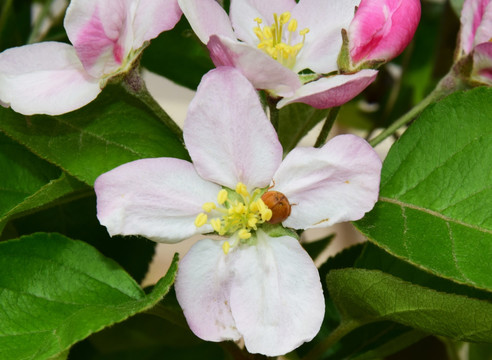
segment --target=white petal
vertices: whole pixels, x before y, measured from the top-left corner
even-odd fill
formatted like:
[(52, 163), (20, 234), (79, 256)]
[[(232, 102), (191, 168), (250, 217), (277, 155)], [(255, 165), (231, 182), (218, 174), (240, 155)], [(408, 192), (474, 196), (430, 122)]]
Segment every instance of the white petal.
[(296, 148), (288, 154), (274, 176), (275, 185), (274, 190), (284, 193), (292, 205), (291, 215), (283, 222), (283, 226), (299, 229), (313, 228), (330, 226), (336, 223), (360, 219), (368, 211), (372, 209), (378, 197), (380, 178), (381, 161), (375, 151), (365, 140), (353, 135), (341, 135), (332, 139), (320, 149), (312, 148)]
[(307, 341), (311, 340), (319, 331), (324, 315), (324, 300), (318, 271), (309, 256), (302, 248), (296, 239), (287, 236), (271, 238), (261, 231), (257, 231), (258, 241), (256, 246), (241, 246), (229, 254), (234, 262), (234, 280), (231, 284), (230, 306), (238, 330), (243, 336), (247, 350), (251, 353), (260, 353), (269, 356), (276, 356), (288, 353)]
[(98, 177), (94, 186), (97, 197), (97, 216), (102, 225), (106, 226), (110, 235), (141, 235), (155, 241), (172, 243), (180, 241), (198, 233), (212, 232), (211, 226), (207, 225), (197, 228), (194, 224), (196, 216), (203, 211), (201, 206), (206, 202), (215, 202), (220, 187), (200, 178), (194, 169), (192, 164), (186, 161), (172, 158), (154, 158), (138, 160), (122, 165)]
[(67, 10), (64, 21), (64, 25), (68, 36), (75, 48), (79, 57), (85, 68), (92, 76), (100, 78), (115, 73), (123, 63), (132, 49), (133, 37), (132, 21), (136, 10), (137, 2), (133, 0), (72, 0)]
[(294, 0), (231, 0), (230, 13), (231, 22), (232, 22), (235, 33), (239, 39), (250, 44), (258, 44), (258, 39), (254, 33), (253, 28), (257, 26), (254, 18), (258, 18), (262, 19), (262, 26), (270, 26), (274, 21), (273, 13), (277, 13), (279, 15), (287, 11), (291, 11), (296, 4)]
[(222, 7), (214, 0), (178, 0), (181, 8), (190, 25), (195, 33), (204, 44), (207, 44), (210, 36), (213, 35), (219, 35), (234, 39), (235, 37), (229, 17)]
[(101, 90), (99, 84), (99, 80), (92, 77), (86, 73), (75, 52), (74, 48), (68, 44), (53, 42), (46, 42), (8, 49), (0, 54), (0, 100), (5, 104), (9, 104), (15, 111), (27, 115), (38, 114), (59, 115), (80, 108), (95, 99)]
[(349, 101), (359, 94), (376, 79), (378, 71), (370, 69), (364, 69), (352, 74), (342, 74), (323, 77), (315, 81), (310, 82), (297, 89), (294, 95), (289, 97), (285, 97), (278, 102), (277, 107), (279, 109), (286, 105), (298, 102), (305, 103), (319, 109), (329, 108), (339, 106)]
[(328, 73), (337, 69), (337, 60), (342, 44), (341, 28), (348, 29), (350, 23), (354, 16), (355, 8), (360, 2), (360, 0), (345, 0), (341, 1), (315, 0), (301, 0), (292, 12), (292, 18), (298, 19), (298, 29), (301, 30), (307, 28), (310, 30), (306, 37), (305, 43), (301, 51), (298, 56), (294, 70), (298, 72), (304, 69), (308, 68), (317, 73)]
[(297, 89), (301, 87), (301, 83), (297, 74), (290, 69), (282, 65), (262, 51), (257, 48), (245, 43), (219, 36), (211, 36), (207, 46), (210, 52), (211, 58), (216, 66), (231, 66), (237, 68), (252, 84), (257, 89), (267, 89), (274, 92), (279, 96), (292, 96)]
[(228, 340), (239, 340), (241, 336), (236, 329), (229, 305), (229, 296), (232, 277), (231, 266), (231, 257), (223, 253), (222, 242), (208, 239), (198, 241), (180, 262), (175, 286), (177, 299), (183, 311), (191, 330), (199, 337), (205, 340), (218, 342)]
[(256, 92), (250, 83), (238, 70), (228, 67), (221, 67), (211, 71), (204, 76), (197, 90), (197, 94), (190, 104), (184, 127), (184, 136), (185, 142), (197, 171), (203, 178), (234, 189), (238, 182), (243, 182), (249, 189), (267, 186), (281, 161), (282, 155), (282, 149), (275, 131), (265, 115)]
[(164, 31), (172, 29), (180, 19), (182, 13), (177, 0), (148, 0), (146, 1), (139, 1), (138, 4), (133, 22), (133, 31), (134, 35), (133, 44), (133, 48), (136, 49), (140, 48), (144, 42), (154, 38)]

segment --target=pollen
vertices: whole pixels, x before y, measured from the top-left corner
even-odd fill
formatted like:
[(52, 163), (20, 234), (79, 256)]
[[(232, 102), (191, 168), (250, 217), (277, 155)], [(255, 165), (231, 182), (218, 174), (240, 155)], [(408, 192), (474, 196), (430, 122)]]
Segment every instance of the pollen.
[(195, 222), (195, 227), (201, 227), (209, 223), (216, 234), (223, 236), (231, 236), (235, 234), (233, 243), (225, 242), (223, 246), (223, 250), (226, 255), (230, 249), (239, 243), (246, 242), (253, 237), (253, 235), (260, 225), (270, 220), (272, 216), (272, 211), (264, 202), (261, 198), (261, 194), (266, 190), (256, 189), (250, 192), (245, 184), (239, 182), (234, 189), (221, 189), (217, 196), (217, 204), (212, 202), (207, 202), (202, 205), (203, 212), (197, 215)]
[(305, 28), (297, 33), (298, 23), (296, 19), (291, 19), (291, 12), (283, 12), (280, 16), (274, 12), (273, 16), (274, 22), (271, 26), (263, 25), (263, 21), (260, 17), (254, 19), (257, 25), (253, 30), (259, 41), (257, 47), (286, 67), (293, 68), (298, 54), (304, 46), (306, 35), (310, 29)]

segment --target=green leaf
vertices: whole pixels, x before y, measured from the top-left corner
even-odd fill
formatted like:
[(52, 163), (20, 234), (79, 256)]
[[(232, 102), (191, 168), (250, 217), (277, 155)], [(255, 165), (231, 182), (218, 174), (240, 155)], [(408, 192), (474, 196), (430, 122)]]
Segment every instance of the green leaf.
[(492, 360), (492, 344), (475, 344), (471, 343), (473, 344), (469, 344), (469, 350), (468, 354), (469, 354), (468, 360)]
[(151, 293), (146, 295), (136, 282), (113, 261), (104, 257), (93, 248), (85, 243), (73, 240), (57, 234), (38, 233), (15, 240), (0, 243), (0, 266), (3, 276), (0, 277), (0, 302), (2, 306), (0, 313), (0, 359), (47, 359), (52, 358), (66, 351), (71, 345), (104, 328), (145, 310), (156, 304), (168, 291), (174, 280), (177, 269), (177, 255), (165, 277), (158, 282)]
[(152, 40), (150, 46), (143, 52), (142, 63), (144, 67), (175, 82), (180, 85), (196, 90), (202, 76), (214, 67), (206, 47), (196, 36), (190, 26), (184, 15), (173, 30), (164, 32), (158, 37)]
[(492, 291), (492, 263), (489, 258), (492, 253), (492, 218), (489, 213), (492, 206), (492, 135), (490, 124), (492, 113), (492, 89), (478, 88), (468, 92), (455, 93), (434, 106), (428, 107), (392, 148), (384, 163), (382, 172), (380, 198), (374, 209), (356, 224), (369, 239), (392, 254), (435, 274), (465, 284)]
[[(344, 318), (362, 324), (384, 320), (389, 320), (413, 327), (421, 331), (449, 337), (460, 341), (492, 342), (492, 303), (463, 296), (441, 292), (415, 285), (380, 271), (360, 269), (342, 269), (331, 271), (327, 277), (327, 283), (333, 300)], [(456, 311), (459, 309), (466, 309), (466, 311)]]
[(144, 105), (117, 86), (108, 86), (97, 99), (82, 109), (61, 116), (25, 116), (14, 112), (10, 109), (0, 108), (0, 129), (12, 138), (24, 145), (37, 155), (60, 167), (73, 176), (91, 185), (99, 175), (124, 163), (141, 158), (160, 157), (168, 157), (187, 158), (187, 154), (182, 144)]
[[(387, 321), (384, 321), (363, 325), (349, 333), (336, 343), (326, 348), (323, 343), (334, 331), (340, 323), (340, 315), (331, 298), (329, 289), (326, 287), (326, 283), (322, 282), (326, 308), (323, 323), (319, 333), (311, 342), (302, 345), (296, 352), (302, 358), (317, 359), (321, 357), (325, 360), (351, 359), (355, 357), (378, 353), (387, 355), (397, 351), (406, 346), (416, 341), (424, 335), (418, 335), (416, 331), (412, 329), (402, 325)], [(320, 269), (320, 276), (323, 280), (328, 273), (334, 269), (339, 269), (353, 266), (362, 253), (364, 248), (364, 244), (358, 244), (342, 251), (322, 265)], [(308, 353), (312, 357), (306, 357)]]
[(295, 103), (286, 106), (279, 110), (279, 122), (278, 135), (285, 154), (291, 151), (298, 143), (314, 126), (327, 117), (330, 109), (316, 109), (308, 105), (299, 103)]
[(306, 251), (310, 255), (312, 259), (316, 259), (329, 245), (335, 236), (335, 234), (331, 234), (321, 239), (311, 242), (305, 242), (301, 243), (301, 244)]
[(9, 229), (11, 233), (9, 237), (6, 230), (2, 236), (3, 240), (31, 234), (37, 232), (57, 232), (69, 237), (84, 241), (95, 247), (105, 256), (114, 260), (128, 272), (138, 282), (143, 280), (153, 256), (156, 243), (141, 237), (129, 236), (122, 237), (118, 236), (110, 237), (105, 227), (101, 226), (96, 216), (96, 198), (93, 192), (87, 196), (68, 203), (62, 204), (25, 216), (16, 219), (10, 222)]
[(462, 8), (464, 3), (464, 0), (450, 0), (450, 3), (457, 16), (460, 17)]
[(3, 171), (0, 181), (0, 234), (10, 218), (11, 218), (49, 204), (65, 195), (70, 194), (76, 191), (82, 191), (88, 188), (82, 183), (60, 171), (61, 170), (43, 160), (38, 158), (21, 146), (0, 133), (0, 167)]

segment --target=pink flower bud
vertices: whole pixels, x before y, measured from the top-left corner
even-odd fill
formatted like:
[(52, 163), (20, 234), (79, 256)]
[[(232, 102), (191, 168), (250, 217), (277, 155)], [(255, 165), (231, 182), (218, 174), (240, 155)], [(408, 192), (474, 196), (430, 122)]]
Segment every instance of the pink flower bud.
[(376, 65), (389, 61), (401, 53), (411, 40), (415, 32), (420, 19), (421, 11), (420, 0), (362, 0), (349, 27), (348, 34), (348, 42), (350, 59), (353, 67), (358, 68), (365, 63), (372, 63)]

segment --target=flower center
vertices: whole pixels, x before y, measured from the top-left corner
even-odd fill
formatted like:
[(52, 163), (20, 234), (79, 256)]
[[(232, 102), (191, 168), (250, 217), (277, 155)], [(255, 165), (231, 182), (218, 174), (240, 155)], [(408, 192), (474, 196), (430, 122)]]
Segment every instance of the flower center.
[[(292, 45), (293, 36), (295, 36), (297, 30), (298, 24), (296, 19), (290, 19), (291, 15), (290, 12), (284, 12), (279, 16), (275, 12), (273, 15), (275, 23), (270, 26), (260, 26), (264, 21), (260, 18), (255, 18), (254, 20), (258, 25), (252, 29), (260, 41), (257, 47), (286, 67), (291, 68), (295, 65), (297, 55), (303, 46), (305, 41), (305, 36), (309, 31), (308, 27), (298, 32), (301, 37), (302, 35), (302, 41)], [(284, 27), (287, 31), (284, 38)]]
[[(217, 204), (210, 202), (205, 203), (202, 207), (204, 211), (197, 216), (195, 220), (195, 225), (199, 227), (203, 226), (209, 222), (215, 232), (221, 235), (229, 235), (237, 233), (238, 237), (238, 241), (250, 239), (252, 235), (251, 231), (257, 230), (257, 226), (272, 219), (272, 212), (260, 197), (260, 195), (264, 190), (258, 189), (254, 190), (252, 194), (248, 193), (246, 186), (242, 183), (238, 183), (234, 192), (229, 192), (225, 189), (220, 190), (217, 197)], [(231, 245), (226, 241), (223, 246), (223, 251), (227, 254)]]

